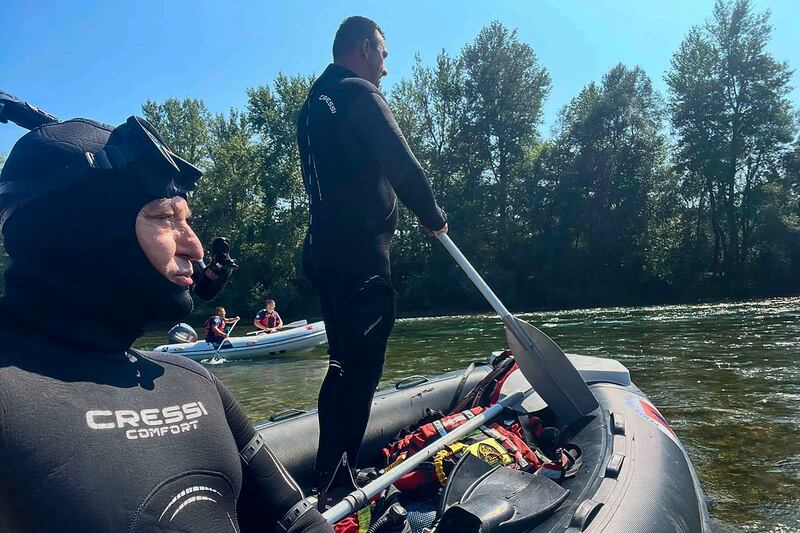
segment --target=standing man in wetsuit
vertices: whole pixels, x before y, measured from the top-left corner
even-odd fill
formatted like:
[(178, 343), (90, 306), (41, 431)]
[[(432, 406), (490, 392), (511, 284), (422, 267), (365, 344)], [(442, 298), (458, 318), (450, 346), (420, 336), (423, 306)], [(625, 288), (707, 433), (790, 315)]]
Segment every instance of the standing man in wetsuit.
[(389, 246), (398, 221), (398, 198), (417, 215), (421, 225), (432, 233), (447, 232), (446, 217), (436, 204), (428, 179), (409, 148), (379, 88), (381, 78), (387, 74), (384, 63), (388, 53), (382, 29), (370, 19), (356, 16), (347, 18), (338, 28), (333, 45), (333, 61), (313, 85), (299, 115), (297, 137), (305, 186), (310, 200), (310, 226), (304, 243), (303, 258), (305, 271), (319, 295), (329, 343), (329, 368), (321, 388), (318, 405), (320, 428), (319, 448), (315, 468), (318, 489), (327, 493), (344, 452), (354, 467), (369, 416), (372, 399), (382, 373), (386, 344), (395, 319), (395, 294), (391, 282)]
[(189, 224), (187, 196), (201, 172), (171, 152), (150, 124), (135, 116), (116, 128), (84, 119), (48, 123), (34, 128), (15, 144), (0, 175), (0, 226), (11, 263), (5, 273), (5, 294), (0, 300), (0, 315), (15, 317), (0, 324), (0, 532), (107, 531), (136, 533), (163, 531), (188, 533), (257, 531), (332, 532), (322, 516), (305, 502), (300, 488), (268, 448), (228, 390), (203, 366), (179, 355), (138, 351), (130, 347), (148, 323), (179, 321), (192, 311), (193, 262), (202, 260), (203, 250)]

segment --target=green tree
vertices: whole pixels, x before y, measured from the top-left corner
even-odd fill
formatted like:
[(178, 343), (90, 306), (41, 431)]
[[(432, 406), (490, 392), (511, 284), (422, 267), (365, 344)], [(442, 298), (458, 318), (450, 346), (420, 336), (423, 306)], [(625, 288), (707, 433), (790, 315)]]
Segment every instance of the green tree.
[(172, 97), (159, 104), (149, 99), (142, 108), (145, 117), (161, 134), (167, 143), (177, 154), (193, 164), (202, 167), (207, 163), (209, 137), (208, 132), (208, 127), (211, 117), (203, 101), (195, 99), (176, 100)]
[(512, 193), (516, 192), (523, 177), (528, 153), (533, 149), (538, 138), (538, 129), (542, 116), (542, 105), (550, 89), (550, 77), (545, 68), (539, 65), (538, 59), (531, 46), (519, 40), (516, 30), (510, 30), (499, 22), (495, 21), (482, 28), (474, 41), (463, 49), (462, 56), (465, 74), (464, 92), (468, 103), (469, 138), (473, 140), (473, 149), (481, 158), (479, 170), (481, 179), (491, 181), (495, 187), (491, 191), (494, 200), (489, 213), (497, 217), (495, 242), (502, 256), (507, 249), (506, 243), (514, 201)]
[(775, 174), (794, 130), (788, 93), (791, 71), (786, 64), (776, 60), (765, 50), (771, 35), (768, 12), (754, 13), (748, 0), (717, 0), (711, 20), (691, 30), (674, 56), (666, 80), (670, 90), (670, 105), (672, 125), (677, 137), (675, 157), (676, 168), (684, 180), (683, 188), (692, 194), (696, 209), (698, 238), (702, 243), (702, 234), (709, 228), (711, 252), (708, 268), (723, 280), (726, 287), (739, 291), (746, 281), (742, 276), (755, 244), (754, 231), (764, 188)]
[(769, 294), (781, 294), (800, 292), (800, 280), (796, 274), (800, 269), (800, 139), (794, 143), (793, 148), (785, 154), (780, 169), (759, 191), (759, 197), (755, 203), (757, 210), (754, 216), (753, 240), (754, 244), (754, 261), (749, 265), (749, 276), (756, 281), (760, 291)]
[[(440, 206), (446, 211), (451, 225), (456, 228), (464, 228), (476, 212), (481, 212), (485, 207), (480, 195), (475, 192), (466, 176), (471, 166), (469, 162), (476, 159), (470, 150), (465, 148), (468, 109), (464, 91), (463, 61), (442, 51), (438, 55), (434, 67), (425, 66), (417, 55), (411, 79), (399, 82), (391, 93), (390, 102), (397, 121), (412, 150), (425, 170)], [(421, 234), (413, 214), (405, 209), (401, 209), (400, 225), (392, 247), (394, 284), (400, 296), (401, 309), (409, 302), (417, 309), (428, 309), (442, 305), (442, 301), (456, 302), (460, 305), (473, 294), (463, 282), (448, 256), (431, 250), (439, 247)], [(482, 241), (476, 232), (469, 234), (469, 239), (459, 241), (468, 253), (474, 252), (474, 245)]]
[(542, 195), (548, 202), (547, 210), (551, 223), (541, 234), (535, 246), (549, 254), (541, 259), (548, 267), (548, 276), (553, 286), (572, 288), (583, 302), (600, 303), (611, 294), (636, 294), (645, 282), (645, 257), (651, 192), (656, 181), (664, 177), (666, 148), (665, 138), (661, 132), (662, 106), (649, 78), (640, 67), (629, 68), (620, 64), (610, 70), (599, 84), (591, 82), (562, 110), (554, 141), (541, 154), (537, 167), (539, 182), (529, 182), (537, 189), (526, 196), (532, 199)]
[(312, 290), (303, 276), (301, 265), (301, 249), (308, 222), (308, 204), (299, 163), (299, 153), (296, 141), (296, 125), (301, 107), (314, 80), (314, 76), (287, 76), (280, 74), (271, 87), (263, 86), (248, 91), (248, 121), (255, 134), (259, 186), (263, 192), (259, 225), (255, 233), (261, 246), (262, 266), (253, 285), (256, 289), (253, 297), (260, 300), (267, 294), (280, 302), (283, 309), (290, 312), (308, 309), (309, 303), (315, 301)]
[[(434, 66), (428, 67), (417, 60), (410, 79), (396, 85), (391, 101), (399, 123), (432, 183), (436, 195), (448, 215), (454, 234), (463, 250), (482, 268), (490, 281), (503, 293), (516, 295), (514, 264), (517, 240), (524, 237), (526, 230), (520, 219), (522, 185), (527, 179), (531, 153), (536, 149), (542, 104), (550, 85), (549, 75), (540, 65), (532, 48), (519, 40), (517, 33), (494, 21), (482, 29), (474, 41), (466, 46), (457, 58), (441, 52)], [(442, 307), (444, 300), (457, 307), (480, 305), (480, 299), (459, 274), (449, 258), (440, 252), (431, 253), (431, 241), (420, 240), (412, 217), (406, 214), (401, 225), (399, 237), (393, 249), (393, 275), (401, 293), (415, 294), (414, 303)]]

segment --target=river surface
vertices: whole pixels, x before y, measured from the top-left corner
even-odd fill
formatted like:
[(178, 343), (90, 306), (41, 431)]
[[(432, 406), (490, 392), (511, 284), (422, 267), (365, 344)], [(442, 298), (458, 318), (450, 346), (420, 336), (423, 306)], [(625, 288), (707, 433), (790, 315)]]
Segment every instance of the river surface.
[[(627, 366), (635, 383), (646, 393), (665, 415), (687, 449), (706, 493), (715, 531), (800, 531), (800, 297), (734, 303), (554, 311), (518, 314), (522, 318), (538, 326), (569, 352), (617, 359)], [(487, 314), (399, 320), (390, 339), (383, 385), (389, 385), (412, 374), (432, 375), (464, 367), (474, 360), (485, 361), (491, 351), (505, 347), (504, 327), (496, 316)], [(209, 367), (235, 394), (253, 421), (265, 420), (272, 412), (289, 407), (313, 407), (328, 361), (323, 349), (262, 361), (226, 363)], [(163, 335), (143, 337), (139, 346), (151, 348), (163, 342)]]

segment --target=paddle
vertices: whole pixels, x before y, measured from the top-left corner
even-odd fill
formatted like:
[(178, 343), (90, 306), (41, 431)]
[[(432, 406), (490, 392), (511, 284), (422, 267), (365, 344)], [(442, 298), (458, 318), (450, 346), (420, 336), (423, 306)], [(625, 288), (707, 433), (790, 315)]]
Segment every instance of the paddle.
[(533, 393), (533, 388), (526, 393), (516, 392), (501, 399), (495, 404), (452, 431), (435, 441), (373, 481), (347, 495), (343, 500), (324, 512), (323, 516), (329, 523), (333, 524), (367, 505), (370, 499), (403, 476), (416, 468), (421, 464), (447, 445), (459, 440), (477, 428), (491, 420), (505, 408), (521, 404), (526, 397)]
[(558, 345), (537, 328), (513, 316), (500, 301), (452, 241), (447, 234), (439, 232), (436, 236), (500, 316), (504, 323), (509, 346), (522, 373), (531, 385), (558, 417), (563, 424), (567, 426), (589, 414), (598, 407), (598, 402), (576, 369)]
[[(227, 339), (227, 337), (221, 341), (215, 352), (214, 357), (207, 364), (217, 364), (219, 361), (219, 353), (224, 343)], [(236, 319), (233, 323), (229, 331), (228, 332), (228, 336), (233, 330), (240, 319)]]
[[(277, 329), (281, 330), (299, 327), (304, 326), (308, 324), (308, 320), (300, 320), (286, 324)], [(263, 330), (257, 330), (255, 331), (247, 332), (246, 335), (248, 336), (255, 335), (266, 332)]]

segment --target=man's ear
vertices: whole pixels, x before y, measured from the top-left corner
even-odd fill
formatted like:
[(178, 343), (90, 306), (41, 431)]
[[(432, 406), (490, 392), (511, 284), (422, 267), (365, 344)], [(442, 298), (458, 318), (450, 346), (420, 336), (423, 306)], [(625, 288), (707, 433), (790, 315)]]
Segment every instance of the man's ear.
[(369, 56), (370, 51), (371, 47), (371, 43), (369, 39), (364, 39), (360, 48), (360, 52), (362, 56), (363, 57), (361, 58), (366, 60)]

